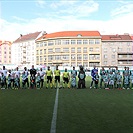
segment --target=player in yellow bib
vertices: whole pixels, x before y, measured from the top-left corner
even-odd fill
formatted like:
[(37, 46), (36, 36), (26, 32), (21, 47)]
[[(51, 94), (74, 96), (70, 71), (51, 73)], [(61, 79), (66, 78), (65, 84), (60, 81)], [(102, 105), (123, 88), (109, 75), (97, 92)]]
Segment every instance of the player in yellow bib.
[(54, 71), (55, 79), (55, 89), (60, 86), (60, 69), (59, 71), (58, 66), (56, 66), (56, 70)]
[(69, 80), (70, 78), (69, 72), (67, 72), (67, 68), (65, 68), (65, 72), (63, 72), (63, 86), (64, 88), (66, 83), (67, 85), (67, 87), (70, 88)]
[(51, 69), (50, 71), (50, 66), (48, 66), (48, 71), (47, 69), (46, 74), (47, 82), (46, 86), (47, 90), (50, 82), (50, 86), (52, 89), (52, 83), (53, 73)]

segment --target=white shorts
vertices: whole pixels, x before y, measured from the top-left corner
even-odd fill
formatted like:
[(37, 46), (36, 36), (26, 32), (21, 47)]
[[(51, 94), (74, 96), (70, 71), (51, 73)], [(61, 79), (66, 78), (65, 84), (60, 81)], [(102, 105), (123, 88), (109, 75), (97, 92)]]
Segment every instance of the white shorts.
[(114, 80), (110, 80), (109, 83), (109, 85), (114, 85)]

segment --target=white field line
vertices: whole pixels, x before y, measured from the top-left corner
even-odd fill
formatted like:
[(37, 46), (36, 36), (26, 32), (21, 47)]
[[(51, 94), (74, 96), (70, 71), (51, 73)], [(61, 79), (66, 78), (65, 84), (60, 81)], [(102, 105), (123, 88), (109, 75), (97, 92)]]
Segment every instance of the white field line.
[(56, 124), (57, 116), (58, 102), (59, 88), (57, 88), (56, 94), (54, 107), (52, 120), (51, 125), (50, 133), (56, 133)]

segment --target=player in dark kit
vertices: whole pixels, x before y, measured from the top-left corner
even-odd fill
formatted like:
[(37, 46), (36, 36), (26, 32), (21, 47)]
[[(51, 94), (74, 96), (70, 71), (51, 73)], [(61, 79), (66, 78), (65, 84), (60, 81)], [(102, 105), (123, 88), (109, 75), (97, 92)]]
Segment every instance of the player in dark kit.
[[(94, 81), (95, 83), (95, 75), (98, 71), (98, 68), (97, 70), (95, 65), (94, 67), (91, 71), (91, 75), (92, 79), (90, 89), (92, 88), (93, 84)], [(95, 87), (94, 86), (94, 88), (95, 88)]]
[(36, 70), (34, 67), (34, 65), (32, 65), (32, 68), (30, 70), (30, 80), (31, 84), (30, 82), (30, 87), (32, 88), (36, 86), (35, 80)]

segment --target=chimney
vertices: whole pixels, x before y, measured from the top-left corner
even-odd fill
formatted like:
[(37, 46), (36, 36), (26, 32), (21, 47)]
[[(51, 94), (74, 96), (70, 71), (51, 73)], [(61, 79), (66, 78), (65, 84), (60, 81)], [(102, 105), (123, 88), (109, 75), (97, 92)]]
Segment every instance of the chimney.
[(20, 40), (22, 38), (22, 34), (20, 34)]
[(129, 35), (129, 33), (124, 33), (124, 35)]
[(45, 30), (44, 32), (43, 30), (42, 35), (46, 35), (47, 34)]

